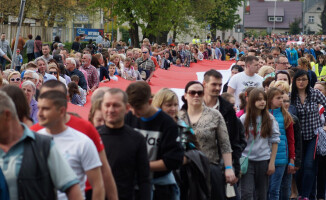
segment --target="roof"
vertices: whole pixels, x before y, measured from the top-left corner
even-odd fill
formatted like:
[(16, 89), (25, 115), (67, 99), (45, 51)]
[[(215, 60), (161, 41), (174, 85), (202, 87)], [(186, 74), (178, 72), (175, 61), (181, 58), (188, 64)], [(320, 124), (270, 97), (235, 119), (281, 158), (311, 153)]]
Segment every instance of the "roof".
[[(268, 16), (274, 16), (274, 11), (275, 1), (270, 1), (264, 2), (260, 0), (250, 0), (250, 14), (244, 14), (244, 28), (272, 28), (274, 23), (272, 22), (268, 22)], [(298, 1), (281, 2), (277, 1), (276, 4), (275, 16), (283, 16), (283, 22), (275, 22), (275, 28), (280, 29), (289, 29), (289, 24), (293, 22), (295, 18), (302, 19), (302, 2)], [(300, 25), (301, 28), (301, 22)]]
[[(276, 8), (275, 11), (275, 16), (284, 16), (284, 8)], [(268, 16), (274, 16), (274, 7), (270, 8), (268, 8)]]

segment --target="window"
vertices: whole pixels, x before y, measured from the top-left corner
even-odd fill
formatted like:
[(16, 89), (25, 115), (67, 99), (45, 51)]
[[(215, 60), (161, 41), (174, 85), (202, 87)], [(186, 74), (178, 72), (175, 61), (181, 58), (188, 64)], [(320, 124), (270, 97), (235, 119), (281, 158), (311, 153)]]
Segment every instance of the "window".
[(320, 11), (321, 11), (321, 8), (319, 7), (315, 10)]
[(274, 19), (274, 17), (269, 17), (268, 18), (269, 23), (270, 22), (274, 22), (274, 21), (275, 19), (275, 23), (276, 22), (283, 22), (283, 17), (275, 17), (276, 18)]
[(313, 25), (314, 21), (314, 16), (309, 16), (308, 23), (312, 23)]

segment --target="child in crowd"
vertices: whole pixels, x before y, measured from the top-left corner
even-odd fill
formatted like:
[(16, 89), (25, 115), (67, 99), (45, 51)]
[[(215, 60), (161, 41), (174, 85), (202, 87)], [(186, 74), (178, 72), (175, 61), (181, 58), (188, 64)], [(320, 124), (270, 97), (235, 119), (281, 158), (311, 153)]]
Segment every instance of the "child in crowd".
[[(280, 195), (280, 190), (282, 182), (284, 182), (283, 187), (286, 187), (285, 191), (289, 191), (291, 183), (291, 174), (295, 174), (294, 164), (295, 154), (293, 121), (291, 116), (288, 112), (283, 106), (283, 91), (277, 88), (273, 87), (268, 90), (267, 95), (268, 99), (267, 103), (268, 105), (269, 111), (275, 118), (279, 127), (280, 135), (280, 142), (278, 146), (275, 163), (275, 173), (270, 176), (269, 185), (269, 189), (268, 193), (269, 199), (273, 200), (282, 199), (289, 199), (289, 194), (287, 193)], [(282, 197), (286, 196), (286, 198)]]
[(171, 60), (170, 62), (169, 57), (170, 55), (168, 51), (166, 52), (165, 52), (164, 56), (161, 61), (161, 66), (159, 66), (163, 69), (168, 70), (170, 67)]
[(241, 103), (240, 104), (240, 108), (239, 106), (240, 110), (236, 113), (236, 115), (239, 119), (245, 112), (246, 114), (246, 108), (250, 92), (255, 88), (253, 87), (248, 87), (245, 91), (245, 92), (240, 93), (239, 98)]
[(133, 66), (134, 70), (134, 71), (136, 75), (136, 80), (138, 81), (143, 80), (139, 71), (138, 70), (138, 65), (134, 62), (132, 62), (131, 65), (132, 68)]
[(182, 67), (181, 60), (182, 59), (178, 58), (177, 57), (175, 66), (180, 67)]
[(118, 81), (117, 75), (116, 77), (114, 74), (116, 70), (116, 65), (112, 63), (109, 65), (109, 76), (111, 80)]
[(68, 91), (70, 99), (70, 101), (71, 103), (76, 105), (83, 106), (82, 100), (80, 94), (78, 87), (78, 85), (74, 82), (70, 82), (68, 85)]
[(86, 102), (86, 95), (87, 95), (85, 90), (84, 90), (78, 85), (79, 81), (79, 77), (77, 75), (73, 75), (72, 77), (71, 75), (71, 81), (76, 83), (77, 84), (81, 99), (82, 104), (84, 105)]
[(23, 58), (21, 54), (20, 53), (20, 49), (17, 49), (16, 52), (16, 56), (14, 61), (12, 62), (14, 62), (15, 70), (19, 72), (20, 72), (23, 61)]
[(126, 58), (124, 62), (124, 68), (122, 74), (122, 78), (133, 81), (135, 81), (137, 77), (136, 77), (137, 75), (134, 69), (131, 65), (131, 60), (130, 58)]
[(242, 174), (241, 183), (241, 199), (248, 199), (267, 199), (267, 195), (269, 182), (269, 176), (275, 172), (275, 160), (279, 141), (280, 143), (279, 132), (279, 128), (275, 119), (268, 111), (266, 104), (267, 100), (267, 95), (263, 90), (255, 88), (250, 93), (246, 112), (240, 119), (244, 126), (247, 140), (247, 146), (241, 155), (249, 158), (247, 174)]

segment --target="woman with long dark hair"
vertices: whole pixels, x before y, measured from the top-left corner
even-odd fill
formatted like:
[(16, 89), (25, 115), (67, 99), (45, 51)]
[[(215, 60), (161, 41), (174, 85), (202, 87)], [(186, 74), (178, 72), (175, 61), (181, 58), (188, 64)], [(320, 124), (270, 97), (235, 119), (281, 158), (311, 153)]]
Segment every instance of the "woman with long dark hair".
[(41, 36), (39, 35), (37, 35), (34, 42), (34, 57), (37, 58), (41, 56), (42, 56), (42, 45)]
[[(186, 122), (194, 131), (201, 150), (207, 157), (211, 164), (211, 199), (225, 199), (224, 191), (226, 182), (229, 183), (235, 183), (236, 179), (232, 168), (231, 147), (225, 122), (223, 117), (219, 111), (208, 107), (203, 104), (204, 88), (200, 82), (196, 81), (190, 81), (185, 88), (185, 93), (182, 99), (184, 103), (180, 112), (180, 119)], [(225, 180), (224, 178), (221, 163), (220, 164), (221, 159), (220, 154), (224, 160), (225, 176)]]
[(304, 70), (298, 70), (295, 74), (293, 80), (291, 98), (291, 104), (295, 106), (297, 111), (301, 126), (302, 131), (301, 131), (303, 139), (302, 144), (302, 163), (301, 168), (298, 173), (297, 181), (297, 185), (299, 193), (302, 199), (309, 198), (311, 193), (314, 193), (313, 189), (315, 184), (316, 178), (316, 161), (314, 158), (314, 153), (315, 149), (316, 139), (315, 131), (320, 127), (322, 127), (322, 123), (319, 114), (319, 104), (325, 107), (326, 105), (326, 98), (321, 92), (310, 87), (310, 81), (308, 72)]

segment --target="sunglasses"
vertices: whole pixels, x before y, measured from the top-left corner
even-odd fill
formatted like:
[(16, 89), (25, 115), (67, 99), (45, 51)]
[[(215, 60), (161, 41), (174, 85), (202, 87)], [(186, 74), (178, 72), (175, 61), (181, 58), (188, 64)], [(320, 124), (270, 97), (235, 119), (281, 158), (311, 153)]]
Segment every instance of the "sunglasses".
[(16, 81), (17, 82), (21, 80), (21, 78), (18, 78), (14, 79), (16, 78), (11, 78), (10, 81)]
[(189, 94), (191, 96), (195, 96), (196, 94), (200, 97), (202, 97), (204, 95), (204, 91), (200, 90), (202, 91), (200, 91), (191, 90), (186, 93)]
[(143, 54), (147, 54), (149, 52), (142, 52)]
[(57, 72), (51, 71), (48, 73), (51, 74), (57, 75)]

